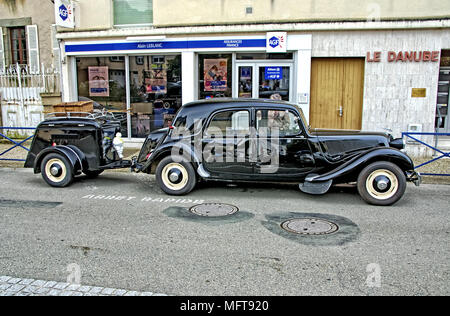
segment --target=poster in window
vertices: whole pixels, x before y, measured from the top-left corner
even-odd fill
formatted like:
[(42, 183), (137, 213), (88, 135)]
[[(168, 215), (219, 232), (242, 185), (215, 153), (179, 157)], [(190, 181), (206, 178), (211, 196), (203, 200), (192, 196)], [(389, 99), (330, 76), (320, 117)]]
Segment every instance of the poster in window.
[(148, 93), (163, 94), (167, 94), (167, 70), (165, 64), (152, 64), (149, 73), (149, 78), (145, 78), (146, 92)]
[(227, 59), (204, 59), (204, 91), (227, 91)]
[(109, 80), (109, 70), (107, 66), (101, 67), (88, 67), (89, 85), (89, 96), (94, 97), (110, 97)]

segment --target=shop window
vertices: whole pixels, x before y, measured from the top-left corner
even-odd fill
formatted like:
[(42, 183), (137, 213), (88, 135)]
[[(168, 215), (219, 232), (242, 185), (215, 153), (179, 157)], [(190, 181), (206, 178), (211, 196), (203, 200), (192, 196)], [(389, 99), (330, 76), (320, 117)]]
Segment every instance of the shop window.
[(135, 138), (145, 138), (151, 131), (171, 125), (176, 112), (181, 107), (182, 101), (181, 62), (181, 55), (169, 55), (159, 56), (141, 56), (142, 60), (130, 58), (130, 81), (131, 103), (131, 136)]
[(232, 97), (232, 54), (200, 54), (198, 60), (199, 58), (199, 99), (208, 99), (222, 97)]
[(259, 90), (258, 94), (259, 98), (266, 99), (271, 99), (289, 101), (290, 99), (290, 67), (259, 67)]
[(143, 25), (149, 25), (153, 23), (153, 0), (113, 0), (114, 20), (114, 26)]
[(94, 101), (94, 109), (105, 109), (113, 113), (117, 119), (121, 121), (122, 127), (122, 133), (125, 137), (127, 134), (126, 88), (125, 75), (125, 61), (116, 61), (112, 62), (110, 57), (85, 57), (77, 59), (77, 83), (79, 100), (90, 100)]

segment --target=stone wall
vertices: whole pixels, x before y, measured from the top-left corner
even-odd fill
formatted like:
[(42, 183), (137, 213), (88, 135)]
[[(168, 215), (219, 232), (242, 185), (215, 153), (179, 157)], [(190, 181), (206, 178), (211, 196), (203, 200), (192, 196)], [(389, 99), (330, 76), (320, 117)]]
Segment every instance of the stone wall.
[[(406, 30), (402, 31), (342, 31), (313, 33), (312, 57), (366, 57), (367, 52), (382, 51), (381, 63), (370, 63), (366, 61), (363, 112), (363, 130), (383, 130), (387, 128), (392, 130), (395, 137), (401, 137), (401, 133), (408, 131), (408, 124), (422, 124), (422, 132), (434, 132), (439, 72), (440, 62), (387, 62), (388, 51), (439, 51), (450, 48), (450, 30)], [(408, 150), (415, 156), (431, 155), (425, 147), (409, 146)], [(426, 88), (426, 98), (412, 98), (412, 88)], [(433, 137), (422, 137), (422, 140), (433, 144)]]

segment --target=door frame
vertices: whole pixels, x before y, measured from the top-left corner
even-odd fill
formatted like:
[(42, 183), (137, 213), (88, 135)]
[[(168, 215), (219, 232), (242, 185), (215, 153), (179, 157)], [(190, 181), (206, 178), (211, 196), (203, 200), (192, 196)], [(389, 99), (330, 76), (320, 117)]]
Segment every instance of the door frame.
[(252, 67), (252, 98), (257, 99), (259, 95), (259, 67), (289, 67), (289, 102), (293, 103), (295, 99), (294, 84), (294, 61), (263, 60), (236, 60), (233, 69), (233, 85), (232, 94), (233, 98), (239, 98), (238, 94), (239, 92), (239, 67)]

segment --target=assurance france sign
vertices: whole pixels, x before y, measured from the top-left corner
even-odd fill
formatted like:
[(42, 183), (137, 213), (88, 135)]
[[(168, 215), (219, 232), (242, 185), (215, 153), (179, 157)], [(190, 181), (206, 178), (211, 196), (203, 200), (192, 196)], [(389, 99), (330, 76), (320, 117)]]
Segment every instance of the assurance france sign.
[(72, 4), (70, 0), (56, 0), (54, 1), (55, 5), (55, 17), (56, 25), (61, 27), (70, 28), (75, 28), (74, 12)]

